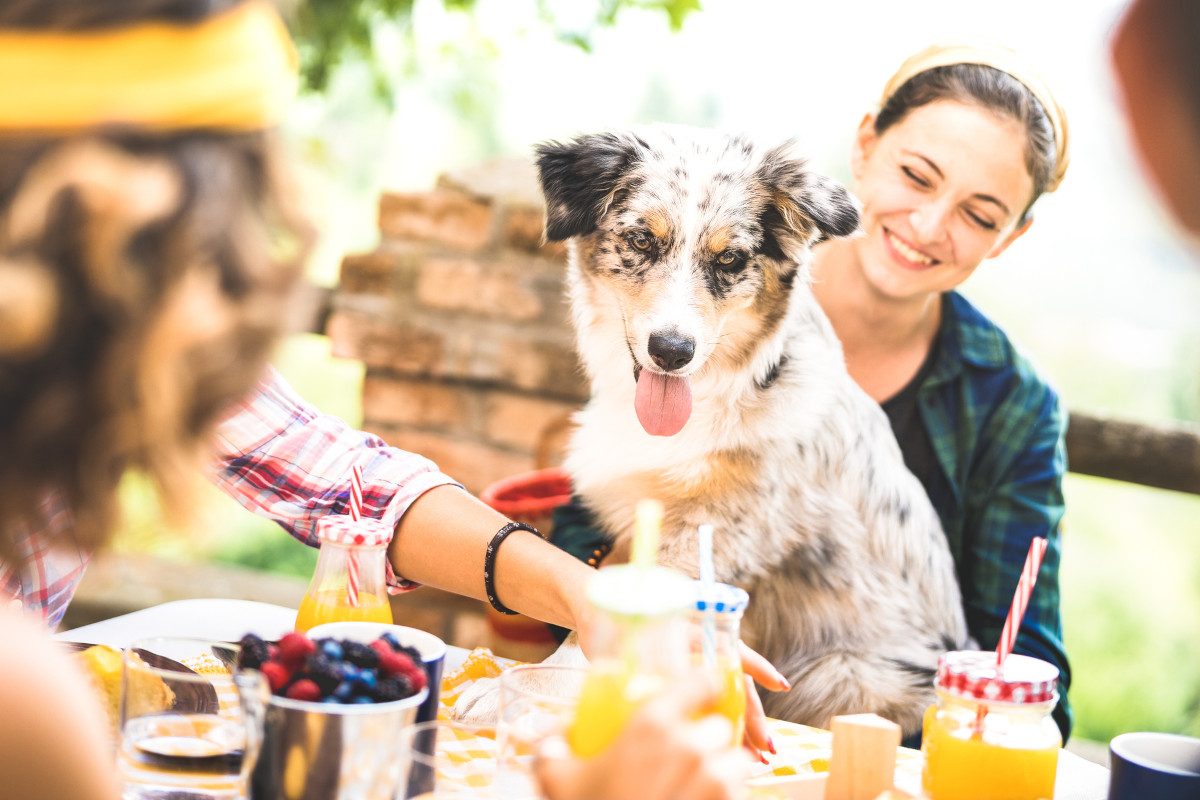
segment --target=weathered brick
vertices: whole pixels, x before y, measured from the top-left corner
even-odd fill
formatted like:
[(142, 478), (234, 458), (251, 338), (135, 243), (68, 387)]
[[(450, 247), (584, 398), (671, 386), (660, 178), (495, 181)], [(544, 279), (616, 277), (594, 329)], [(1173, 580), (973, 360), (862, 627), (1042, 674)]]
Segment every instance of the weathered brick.
[(487, 246), (492, 240), (494, 208), (490, 202), (463, 192), (447, 189), (440, 189), (427, 193), (386, 193), (381, 196), (379, 208), (379, 226), (383, 237), (436, 242), (463, 252), (478, 252)]
[(542, 314), (543, 306), (536, 287), (530, 287), (518, 267), (468, 259), (449, 259), (431, 258), (422, 265), (416, 286), (416, 296), (420, 304), (431, 309), (466, 312), (471, 314), (518, 321), (533, 320)]
[(369, 253), (348, 255), (343, 258), (340, 269), (339, 286), (340, 291), (352, 294), (371, 294), (387, 296), (391, 293), (396, 267), (395, 255), (379, 251)]
[(436, 332), (401, 323), (383, 321), (352, 312), (334, 312), (326, 329), (331, 340), (332, 356), (359, 359), (368, 367), (387, 368), (409, 373), (424, 374), (435, 372), (446, 356), (446, 337)]
[(525, 206), (515, 206), (509, 209), (502, 226), (502, 240), (505, 245), (514, 249), (536, 254), (549, 259), (566, 261), (566, 247), (564, 242), (547, 242), (543, 244), (544, 222), (544, 212), (541, 207)]
[(496, 480), (534, 469), (533, 455), (515, 453), (477, 442), (445, 434), (419, 431), (376, 423), (368, 417), (364, 428), (378, 435), (391, 445), (419, 454), (435, 462), (443, 472), (459, 481), (467, 490), (477, 495)]
[(483, 404), (478, 397), (483, 390), (461, 385), (454, 385), (434, 380), (412, 380), (384, 375), (377, 375), (369, 372), (363, 382), (363, 413), (366, 418), (388, 425), (400, 425), (465, 434), (474, 428), (472, 408)]
[(496, 370), (499, 377), (520, 389), (544, 392), (560, 398), (583, 400), (588, 397), (588, 387), (575, 352), (568, 339), (560, 343), (537, 341), (509, 336), (496, 344)]
[(485, 433), (489, 441), (514, 449), (536, 452), (547, 437), (553, 435), (561, 425), (562, 419), (579, 408), (579, 404), (514, 394), (500, 391), (488, 392), (486, 399), (486, 412)]

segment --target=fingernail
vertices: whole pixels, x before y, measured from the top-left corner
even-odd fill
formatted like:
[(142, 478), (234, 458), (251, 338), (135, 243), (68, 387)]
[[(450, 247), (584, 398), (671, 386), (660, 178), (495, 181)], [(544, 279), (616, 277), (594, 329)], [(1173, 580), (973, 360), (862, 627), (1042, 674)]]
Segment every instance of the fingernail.
[(761, 763), (765, 765), (769, 765), (770, 762), (760, 753), (758, 755)]
[(785, 690), (790, 690), (792, 687), (789, 681), (781, 674), (779, 674), (779, 679)]
[(772, 754), (777, 754), (777, 751), (773, 741), (773, 737), (768, 736), (767, 742), (768, 744), (768, 748)]

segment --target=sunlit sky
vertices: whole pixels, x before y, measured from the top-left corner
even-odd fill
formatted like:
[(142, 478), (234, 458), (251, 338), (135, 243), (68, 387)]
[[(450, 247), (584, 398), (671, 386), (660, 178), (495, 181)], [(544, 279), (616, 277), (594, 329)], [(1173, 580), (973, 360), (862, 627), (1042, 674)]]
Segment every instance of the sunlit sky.
[[(415, 18), (418, 72), (405, 80), (393, 116), (358, 111), (367, 93), (344, 78), (333, 100), (301, 104), (294, 128), (323, 139), (323, 158), (343, 185), (325, 186), (328, 258), (346, 249), (373, 247), (374, 197), (379, 189), (425, 190), (441, 172), (470, 166), (497, 155), (525, 155), (541, 140), (636, 123), (663, 120), (748, 132), (768, 140), (797, 137), (817, 168), (846, 180), (850, 135), (900, 61), (927, 43), (946, 36), (981, 35), (1006, 43), (1030, 57), (1059, 91), (1070, 120), (1072, 164), (1062, 189), (1039, 202), (1032, 231), (1000, 258), (983, 266), (964, 289), (1030, 350), (1075, 405), (1107, 407), (1141, 417), (1200, 416), (1200, 324), (1200, 269), (1190, 268), (1200, 253), (1181, 244), (1143, 180), (1128, 142), (1108, 64), (1106, 41), (1124, 3), (1117, 0), (1009, 0), (1001, 5), (961, 0), (844, 0), (832, 1), (707, 0), (674, 35), (661, 13), (625, 11), (617, 27), (596, 32), (592, 54), (560, 42), (538, 21), (532, 0), (479, 0), (473, 17), (445, 12), (437, 0), (420, 0)], [(495, 57), (478, 59), (472, 88), (486, 112), (472, 118), (447, 100), (453, 81), (445, 51), (473, 52), (478, 45), (495, 47)], [(563, 24), (587, 20), (588, 1), (557, 0), (551, 4)]]

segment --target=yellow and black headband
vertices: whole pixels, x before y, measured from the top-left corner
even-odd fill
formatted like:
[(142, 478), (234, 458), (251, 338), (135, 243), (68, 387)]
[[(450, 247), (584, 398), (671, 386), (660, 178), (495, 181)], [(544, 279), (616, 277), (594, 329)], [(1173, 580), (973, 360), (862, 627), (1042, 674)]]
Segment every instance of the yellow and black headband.
[(902, 85), (920, 73), (939, 67), (961, 64), (987, 66), (1008, 74), (1026, 87), (1040, 103), (1050, 121), (1055, 138), (1056, 156), (1056, 168), (1046, 188), (1046, 192), (1053, 192), (1062, 181), (1070, 161), (1067, 120), (1065, 112), (1048, 83), (1026, 59), (1011, 49), (993, 42), (962, 39), (936, 43), (915, 54), (905, 61), (885, 86), (880, 104), (880, 109)]
[(145, 22), (119, 28), (77, 32), (0, 30), (0, 132), (65, 133), (108, 124), (130, 124), (158, 131), (198, 129), (244, 132), (272, 127), (282, 119), (296, 90), (298, 60), (288, 32), (273, 6), (265, 0), (250, 0), (195, 24)]

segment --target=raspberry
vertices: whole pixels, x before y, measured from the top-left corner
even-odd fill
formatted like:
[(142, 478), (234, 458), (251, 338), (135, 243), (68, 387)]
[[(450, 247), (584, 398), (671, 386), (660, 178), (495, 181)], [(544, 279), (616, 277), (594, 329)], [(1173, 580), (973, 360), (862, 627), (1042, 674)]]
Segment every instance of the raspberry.
[(414, 693), (419, 691), (427, 686), (428, 681), (425, 673), (421, 668), (414, 666), (405, 670), (401, 673), (409, 682), (413, 688)]
[(290, 632), (282, 637), (279, 643), (280, 659), (286, 664), (294, 668), (302, 664), (307, 657), (316, 652), (316, 644), (307, 638), (304, 634), (297, 632)]
[(290, 680), (294, 673), (282, 664), (273, 661), (264, 663), (261, 667), (261, 671), (266, 678), (273, 693), (278, 693)]
[(376, 640), (369, 645), (379, 656), (381, 660), (385, 657), (393, 654), (394, 652), (391, 646), (384, 640), (381, 638)]
[(321, 690), (316, 683), (309, 679), (300, 679), (293, 683), (286, 691), (285, 696), (290, 699), (306, 701), (315, 701), (321, 699), (322, 695)]
[(251, 633), (244, 636), (239, 643), (240, 647), (238, 661), (239, 668), (248, 669), (258, 669), (269, 660), (269, 649), (267, 643), (259, 637)]
[(357, 667), (366, 668), (374, 668), (377, 666), (379, 657), (377, 652), (368, 645), (358, 642), (348, 640), (343, 643), (344, 656), (346, 660)]
[(379, 672), (389, 675), (395, 675), (410, 669), (414, 666), (412, 660), (402, 653), (390, 652), (385, 655), (381, 655), (379, 663)]

